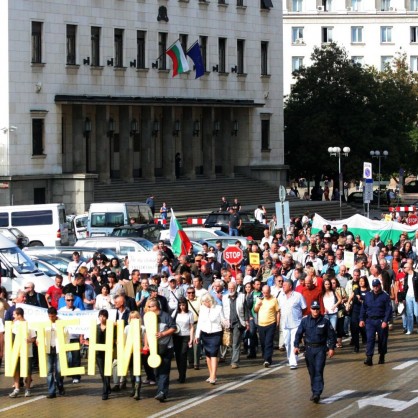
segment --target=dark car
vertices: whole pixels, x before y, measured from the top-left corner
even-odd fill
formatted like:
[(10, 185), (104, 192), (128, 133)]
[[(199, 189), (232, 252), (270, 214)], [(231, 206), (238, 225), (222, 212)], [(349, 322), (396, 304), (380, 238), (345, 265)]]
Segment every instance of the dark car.
[[(349, 194), (347, 199), (347, 203), (359, 204), (363, 204), (363, 192), (358, 191), (360, 192), (353, 192)], [(387, 202), (387, 195), (386, 191), (382, 190), (380, 193), (380, 203), (382, 204), (386, 204)], [(378, 191), (374, 189), (373, 194), (373, 199), (371, 203), (377, 204), (378, 200)]]
[(154, 243), (158, 241), (160, 235), (160, 231), (164, 229), (162, 225), (144, 224), (132, 224), (134, 225), (124, 226), (114, 228), (110, 236), (122, 237), (127, 238), (132, 238), (137, 237), (144, 238)]
[[(240, 235), (246, 237), (251, 236), (253, 239), (258, 240), (262, 239), (264, 236), (264, 231), (268, 226), (259, 222), (255, 219), (253, 214), (248, 212), (239, 212), (242, 222), (242, 226), (240, 230)], [(227, 233), (229, 232), (229, 221), (230, 213), (222, 211), (216, 211), (210, 213), (206, 218), (204, 225), (206, 227), (219, 227), (223, 231)]]
[(404, 185), (404, 193), (418, 193), (418, 181), (414, 180), (412, 180)]

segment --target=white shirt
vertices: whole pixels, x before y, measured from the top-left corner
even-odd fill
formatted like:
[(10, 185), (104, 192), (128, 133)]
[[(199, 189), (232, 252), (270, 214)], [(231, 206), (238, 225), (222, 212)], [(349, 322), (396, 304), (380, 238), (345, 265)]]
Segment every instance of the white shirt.
[(302, 310), (306, 308), (306, 303), (304, 297), (300, 293), (295, 291), (291, 291), (289, 298), (283, 291), (279, 295), (278, 300), (280, 312), (280, 318), (281, 324), (283, 328), (294, 328), (298, 327), (302, 319)]
[(221, 305), (215, 305), (211, 308), (209, 308), (204, 305), (202, 305), (200, 309), (198, 322), (196, 332), (196, 338), (200, 338), (200, 332), (213, 333), (222, 331), (222, 321), (224, 321), (223, 311)]
[(190, 336), (190, 325), (193, 325), (194, 321), (193, 313), (189, 311), (190, 312), (181, 313), (177, 313), (176, 320), (176, 325), (178, 326), (179, 330), (178, 336)]

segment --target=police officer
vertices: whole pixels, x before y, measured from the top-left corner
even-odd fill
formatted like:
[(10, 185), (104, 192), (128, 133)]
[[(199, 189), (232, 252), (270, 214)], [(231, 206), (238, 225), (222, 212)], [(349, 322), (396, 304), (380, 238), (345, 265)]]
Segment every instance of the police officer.
[(311, 314), (303, 318), (299, 326), (295, 337), (294, 346), (295, 355), (299, 354), (299, 348), (302, 338), (304, 338), (306, 350), (305, 355), (305, 359), (310, 376), (312, 395), (310, 400), (318, 404), (324, 387), (323, 373), (325, 365), (327, 350), (329, 358), (333, 357), (336, 344), (336, 335), (329, 320), (320, 314), (320, 305), (317, 301), (313, 301), (311, 305)]
[(388, 329), (388, 323), (392, 316), (392, 307), (390, 297), (387, 293), (382, 290), (382, 285), (380, 279), (374, 279), (372, 282), (372, 291), (366, 294), (360, 313), (360, 319), (359, 326), (366, 328), (367, 343), (365, 365), (372, 366), (373, 364), (372, 358), (374, 353), (376, 334), (378, 334), (378, 340), (379, 364), (384, 364), (385, 360), (385, 355), (387, 351)]

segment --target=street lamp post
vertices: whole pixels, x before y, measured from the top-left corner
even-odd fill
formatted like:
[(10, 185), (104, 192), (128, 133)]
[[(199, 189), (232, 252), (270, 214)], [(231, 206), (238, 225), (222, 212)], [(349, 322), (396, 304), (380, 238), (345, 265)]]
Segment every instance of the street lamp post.
[(372, 158), (378, 158), (378, 207), (380, 210), (380, 195), (381, 177), (381, 161), (382, 157), (386, 158), (388, 155), (389, 154), (388, 151), (384, 150), (382, 153), (378, 150), (374, 151), (370, 151), (370, 154)]
[(341, 151), (341, 147), (329, 147), (328, 150), (330, 156), (334, 156), (338, 157), (338, 162), (339, 184), (339, 205), (340, 219), (342, 219), (342, 199), (343, 183), (343, 179), (341, 169), (341, 155), (346, 156), (351, 152), (349, 151), (351, 151), (349, 147), (344, 147)]

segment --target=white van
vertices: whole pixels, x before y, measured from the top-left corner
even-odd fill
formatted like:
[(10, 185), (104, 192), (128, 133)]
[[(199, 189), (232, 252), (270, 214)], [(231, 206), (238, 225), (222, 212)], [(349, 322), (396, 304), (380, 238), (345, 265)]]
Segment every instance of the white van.
[(29, 256), (20, 250), (14, 243), (0, 234), (0, 257), (1, 285), (4, 286), (11, 296), (14, 297), (18, 290), (23, 290), (26, 283), (32, 281), (35, 285), (35, 291), (42, 293), (46, 292), (50, 286), (54, 285), (54, 278), (49, 277), (39, 270), (37, 268)]
[(134, 219), (135, 223), (140, 224), (144, 224), (153, 223), (154, 221), (150, 207), (146, 203), (140, 202), (126, 202), (122, 203), (114, 202), (109, 202), (107, 203), (93, 203), (90, 205), (88, 217), (87, 230), (88, 237), (106, 236), (110, 235), (114, 228), (130, 224), (130, 219)]
[(68, 227), (66, 221), (65, 208), (64, 204), (54, 204), (25, 205), (9, 206), (0, 206), (0, 227), (16, 227), (22, 231), (29, 239), (29, 246), (45, 246), (68, 245)]

